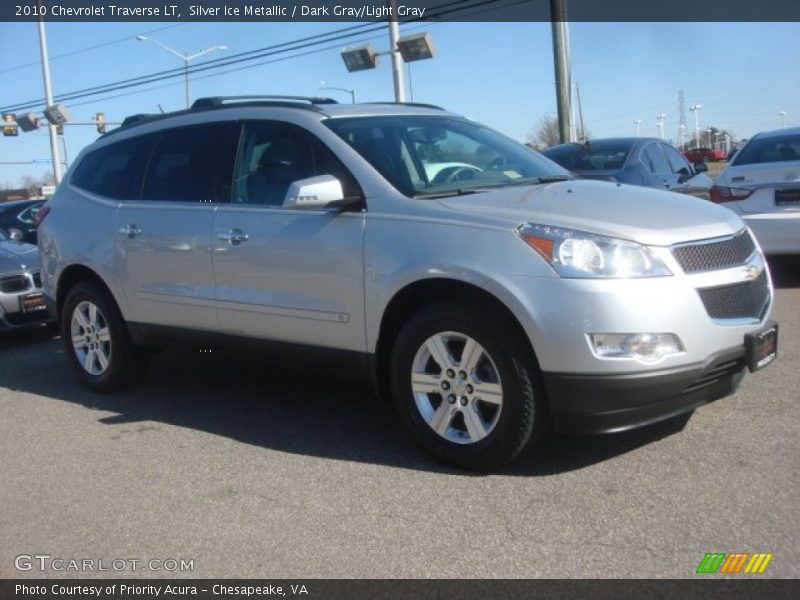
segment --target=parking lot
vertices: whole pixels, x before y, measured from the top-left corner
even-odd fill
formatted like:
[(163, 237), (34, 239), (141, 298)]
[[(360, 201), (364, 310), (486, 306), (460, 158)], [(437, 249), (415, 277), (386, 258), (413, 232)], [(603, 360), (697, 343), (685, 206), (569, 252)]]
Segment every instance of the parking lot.
[(473, 475), (443, 469), (413, 447), (388, 408), (374, 401), (365, 385), (331, 379), (328, 374), (269, 367), (263, 358), (168, 351), (154, 358), (146, 382), (134, 391), (111, 396), (93, 394), (80, 387), (69, 372), (60, 341), (40, 330), (0, 336), (0, 532), (0, 577), (91, 576), (93, 572), (16, 571), (16, 556), (37, 553), (68, 559), (191, 559), (195, 570), (186, 573), (140, 572), (139, 576), (248, 577), (455, 577), (692, 577), (705, 552), (774, 552), (766, 577), (800, 577), (800, 524), (797, 518), (800, 471), (797, 425), (800, 420), (800, 264), (786, 259), (773, 264), (778, 286), (775, 316), (780, 324), (780, 360), (764, 371), (747, 377), (737, 394), (700, 409), (696, 414), (639, 431), (594, 438), (554, 437), (515, 467), (497, 474)]

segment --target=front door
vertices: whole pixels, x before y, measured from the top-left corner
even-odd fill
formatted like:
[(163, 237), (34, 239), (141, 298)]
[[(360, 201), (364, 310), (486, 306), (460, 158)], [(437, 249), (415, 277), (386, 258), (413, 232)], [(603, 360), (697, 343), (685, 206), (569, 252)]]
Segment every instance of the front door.
[(364, 351), (364, 314), (363, 245), (365, 217), (360, 209), (348, 212), (283, 208), (283, 201), (289, 186), (294, 181), (322, 174), (335, 175), (342, 183), (346, 195), (360, 194), (357, 184), (343, 165), (318, 139), (302, 128), (284, 123), (254, 122), (245, 125), (234, 179), (232, 203), (218, 207), (215, 213), (211, 240), (216, 283), (216, 298), (221, 330), (229, 334), (358, 351)]

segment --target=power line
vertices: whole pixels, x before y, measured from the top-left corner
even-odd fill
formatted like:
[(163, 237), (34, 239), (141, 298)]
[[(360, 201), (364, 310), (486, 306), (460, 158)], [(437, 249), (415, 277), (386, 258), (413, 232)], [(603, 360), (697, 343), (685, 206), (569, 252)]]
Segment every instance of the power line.
[[(195, 81), (219, 76), (248, 69), (323, 52), (339, 48), (341, 44), (336, 44), (284, 57), (276, 58), (240, 67), (234, 68), (195, 77)], [(181, 85), (180, 81), (151, 87), (142, 90), (122, 93), (77, 103), (70, 103), (70, 107), (75, 107), (145, 93), (156, 90)], [(442, 24), (441, 22), (424, 23), (411, 27), (406, 27), (407, 32)], [(351, 43), (361, 43), (381, 38), (382, 34), (373, 36), (350, 40)], [(462, 17), (475, 16), (497, 9), (493, 7), (463, 14)], [(517, 0), (502, 6), (503, 9), (528, 2), (528, 0)]]
[[(91, 51), (113, 45), (130, 40), (131, 36), (123, 37), (90, 46), (84, 47), (50, 57), (50, 62), (60, 59)], [(14, 71), (33, 66), (41, 65), (41, 61), (37, 60), (2, 69), (0, 69), (0, 74)], [(141, 32), (145, 34), (153, 33), (188, 24), (189, 23), (177, 23)]]
[[(326, 43), (336, 40), (345, 40), (353, 36), (353, 31), (364, 29), (360, 33), (375, 31), (384, 27), (383, 21), (375, 23), (368, 23), (342, 28), (329, 32), (315, 35), (239, 53), (235, 55), (199, 63), (188, 70), (190, 74), (228, 66)], [(185, 71), (182, 67), (158, 72), (62, 94), (57, 97), (57, 101), (68, 101), (160, 81), (184, 75)], [(430, 14), (427, 18), (439, 18), (457, 12), (501, 2), (503, 0), (485, 0), (469, 6), (463, 6), (464, 2), (457, 0), (439, 5), (434, 8), (439, 9), (455, 5), (454, 8)], [(21, 110), (40, 106), (44, 100), (42, 98), (0, 108), (1, 112), (16, 112)], [(415, 19), (408, 22), (419, 21), (422, 19)]]

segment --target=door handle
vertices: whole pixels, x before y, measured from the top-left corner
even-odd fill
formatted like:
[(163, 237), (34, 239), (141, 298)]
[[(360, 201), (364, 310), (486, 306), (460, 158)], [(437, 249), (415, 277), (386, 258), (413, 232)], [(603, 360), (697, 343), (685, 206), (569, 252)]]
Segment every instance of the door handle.
[(249, 238), (249, 235), (243, 232), (241, 229), (236, 228), (230, 230), (226, 232), (220, 232), (217, 236), (219, 240), (228, 241), (232, 245), (237, 245), (245, 241)]
[(134, 224), (129, 224), (122, 227), (118, 230), (120, 234), (132, 239), (141, 234), (142, 230), (138, 226)]

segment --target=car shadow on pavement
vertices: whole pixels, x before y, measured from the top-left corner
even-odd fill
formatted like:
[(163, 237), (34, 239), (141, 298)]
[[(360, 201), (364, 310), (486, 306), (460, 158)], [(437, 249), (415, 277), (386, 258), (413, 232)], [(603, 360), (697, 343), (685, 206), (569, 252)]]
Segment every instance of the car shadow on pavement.
[[(109, 439), (118, 435), (116, 425), (155, 421), (226, 437), (240, 442), (282, 452), (441, 473), (465, 474), (437, 463), (413, 445), (395, 417), (392, 407), (375, 398), (368, 383), (340, 378), (328, 372), (291, 369), (266, 357), (227, 355), (199, 355), (177, 350), (168, 350), (153, 358), (146, 380), (133, 390), (111, 395), (91, 393), (76, 381), (66, 362), (60, 340), (54, 340), (37, 332), (17, 336), (26, 362), (38, 362), (38, 369), (23, 364), (3, 376), (2, 387), (82, 405), (93, 410), (116, 414), (99, 416), (98, 421), (109, 426)], [(637, 449), (681, 430), (688, 416), (636, 431), (596, 437), (552, 436), (515, 465), (503, 470), (504, 475), (548, 476), (580, 469)], [(7, 360), (9, 347), (0, 350)]]
[(800, 256), (792, 255), (774, 255), (768, 257), (768, 262), (773, 281), (774, 287), (779, 289), (794, 288), (800, 288)]

